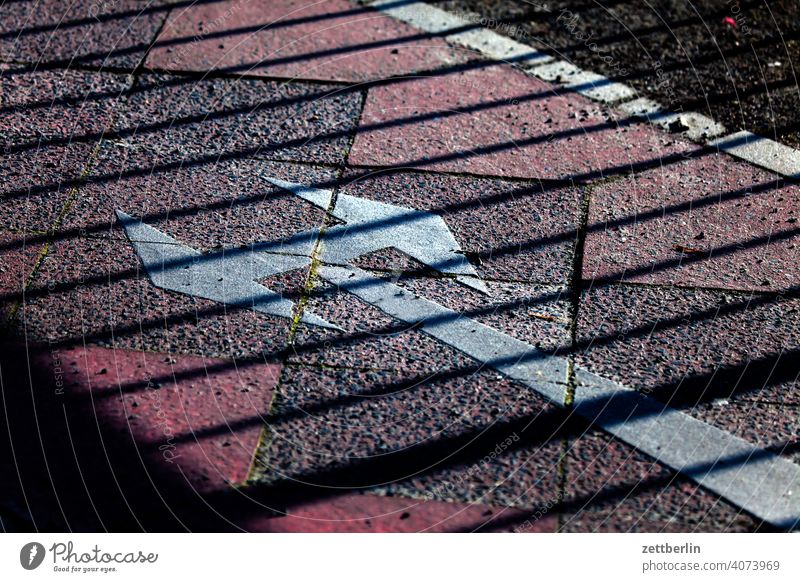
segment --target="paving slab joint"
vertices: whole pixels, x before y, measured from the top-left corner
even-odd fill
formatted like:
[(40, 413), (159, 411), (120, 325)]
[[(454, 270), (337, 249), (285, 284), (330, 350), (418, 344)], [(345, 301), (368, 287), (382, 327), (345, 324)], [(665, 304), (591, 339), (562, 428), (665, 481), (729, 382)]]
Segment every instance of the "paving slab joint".
[(298, 369), (302, 369), (326, 371), (349, 371), (367, 373), (395, 373), (397, 369), (389, 368), (363, 366), (352, 366), (314, 362), (309, 363), (287, 360), (282, 366)]
[[(269, 466), (269, 453), (273, 438), (273, 433), (268, 424), (265, 424), (261, 430), (247, 471), (244, 479), (241, 483), (235, 484), (238, 487), (245, 487), (253, 485), (260, 481), (260, 477), (259, 472), (268, 470)], [(267, 416), (272, 416), (275, 410), (276, 402), (282, 386), (283, 374), (279, 374), (278, 382), (276, 383), (267, 412)]]
[(167, 11), (164, 17), (154, 33), (152, 40), (148, 44), (147, 48), (143, 53), (139, 61), (134, 68), (131, 74), (135, 78), (143, 71), (146, 60), (161, 34), (174, 10), (171, 6)]
[[(116, 110), (111, 116), (99, 139), (92, 149), (75, 183), (67, 194), (64, 204), (50, 227), (46, 232), (47, 237), (35, 261), (31, 272), (23, 284), (22, 289), (22, 296), (28, 291), (35, 280), (41, 266), (49, 253), (50, 247), (58, 232), (64, 219), (78, 195), (78, 191), (91, 172), (98, 156), (107, 131), (116, 121)], [(5, 319), (5, 325), (12, 325), (21, 307), (22, 297), (12, 304)], [(127, 92), (133, 85), (133, 78), (129, 77), (129, 84), (120, 94)]]
[[(298, 77), (291, 77), (272, 75), (259, 72), (252, 73), (229, 72), (217, 70), (189, 70), (171, 69), (149, 66), (144, 66), (137, 71), (137, 76), (148, 75), (167, 75), (186, 78), (199, 81), (215, 79), (230, 80), (242, 80), (272, 83), (317, 85), (323, 87), (339, 87), (348, 86), (346, 82), (339, 80), (332, 80)], [(368, 81), (356, 83), (359, 86), (370, 86), (384, 81)], [(131, 72), (130, 69), (122, 69), (118, 72)], [(106, 69), (96, 68), (92, 70), (109, 71)], [(393, 79), (396, 77), (389, 77), (386, 79)]]
[(571, 447), (569, 437), (562, 437), (561, 442), (561, 449), (557, 466), (557, 482), (556, 486), (557, 494), (556, 502), (553, 508), (557, 513), (557, 526), (556, 533), (562, 533), (565, 525), (564, 519), (565, 515), (562, 509), (564, 506), (567, 495), (568, 481), (568, 464), (569, 452)]
[[(345, 154), (342, 158), (342, 163), (334, 166), (336, 170), (332, 191), (328, 206), (325, 210), (325, 214), (311, 254), (311, 261), (301, 295), (297, 303), (293, 319), (291, 323), (287, 340), (287, 349), (281, 365), (289, 365), (289, 351), (294, 344), (304, 311), (318, 280), (318, 269), (322, 266), (321, 249), (322, 240), (328, 227), (335, 218), (333, 214), (347, 161), (362, 118), (367, 96), (367, 89), (363, 89), (360, 107), (357, 117), (357, 121), (354, 125), (348, 140)], [(247, 475), (245, 483), (261, 482), (262, 478), (256, 474), (258, 469), (268, 470), (270, 449), (274, 440), (274, 434), (269, 424), (264, 424)], [(277, 400), (281, 393), (282, 382), (280, 378), (274, 390), (268, 413), (268, 417), (274, 413)]]
[(591, 202), (592, 186), (583, 186), (584, 193), (580, 206), (573, 257), (572, 273), (568, 288), (570, 292), (569, 315), (569, 326), (570, 350), (567, 356), (567, 387), (564, 399), (564, 406), (569, 408), (573, 405), (578, 384), (575, 368), (575, 359), (578, 342), (578, 320), (583, 282), (583, 266), (586, 240), (588, 232), (589, 213)]

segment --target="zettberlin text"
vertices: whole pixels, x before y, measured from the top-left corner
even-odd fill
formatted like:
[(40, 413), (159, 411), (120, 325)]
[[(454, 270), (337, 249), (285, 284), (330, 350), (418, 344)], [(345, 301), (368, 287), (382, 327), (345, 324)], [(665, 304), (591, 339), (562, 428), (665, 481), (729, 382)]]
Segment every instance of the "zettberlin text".
[(667, 543), (661, 543), (663, 544), (651, 545), (642, 545), (642, 554), (697, 554), (701, 553), (701, 549), (699, 545), (687, 543), (680, 545), (675, 545)]

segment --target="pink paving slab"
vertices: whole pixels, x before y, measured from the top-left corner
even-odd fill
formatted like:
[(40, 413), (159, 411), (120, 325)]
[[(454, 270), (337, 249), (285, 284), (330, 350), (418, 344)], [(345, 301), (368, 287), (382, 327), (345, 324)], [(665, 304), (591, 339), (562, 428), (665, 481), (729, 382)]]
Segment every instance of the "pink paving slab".
[[(215, 359), (89, 347), (61, 351), (57, 359), (63, 372), (64, 392), (75, 397), (70, 406), (86, 407), (86, 413), (95, 416), (105, 435), (129, 435), (142, 457), (160, 470), (175, 472), (177, 479), (185, 479), (188, 485), (200, 492), (216, 490), (245, 479), (264, 424), (261, 419), (268, 411), (280, 369), (280, 365), (264, 364), (255, 365)], [(132, 451), (130, 462), (139, 463), (138, 457)]]
[(18, 234), (0, 232), (0, 326), (3, 323), (13, 305), (22, 299), (23, 286), (30, 276), (41, 250), (43, 241), (36, 237), (36, 242), (28, 243), (25, 236)]
[(639, 123), (614, 120), (607, 109), (575, 93), (559, 92), (556, 87), (506, 65), (481, 65), (427, 77), (397, 81), (373, 88), (369, 92), (358, 133), (349, 158), (350, 164), (372, 166), (410, 166), (423, 169), (511, 177), (554, 179), (583, 179), (623, 173), (632, 169), (668, 163), (694, 147), (654, 128)]
[(308, 3), (289, 0), (236, 0), (229, 2), (200, 3), (173, 11), (147, 59), (146, 66), (160, 69), (204, 71), (209, 70), (320, 80), (357, 81), (409, 74), (467, 61), (469, 54), (449, 46), (443, 40), (399, 22), (371, 9), (357, 6), (344, 0)]
[(557, 525), (556, 514), (535, 515), (529, 511), (476, 504), (461, 504), (438, 501), (356, 494), (350, 494), (328, 500), (306, 503), (289, 510), (286, 515), (274, 517), (260, 517), (247, 521), (243, 526), (250, 531), (273, 532), (303, 532), (316, 533), (331, 532), (368, 533), (453, 532), (482, 530), (493, 531), (555, 532)]
[(800, 270), (797, 266), (800, 258), (800, 191), (796, 185), (780, 183), (776, 176), (725, 155), (705, 155), (593, 188), (583, 272), (585, 279), (623, 280), (650, 283), (721, 287), (733, 289), (776, 291), (794, 289), (800, 284)]

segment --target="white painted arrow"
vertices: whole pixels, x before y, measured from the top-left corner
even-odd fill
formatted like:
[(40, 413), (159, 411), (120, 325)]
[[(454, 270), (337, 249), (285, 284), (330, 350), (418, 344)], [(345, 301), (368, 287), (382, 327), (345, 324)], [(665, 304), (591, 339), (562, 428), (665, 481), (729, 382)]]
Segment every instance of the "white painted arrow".
[[(157, 287), (289, 319), (293, 318), (294, 304), (256, 281), (277, 274), (307, 266), (311, 261), (319, 234), (318, 230), (305, 231), (286, 239), (256, 243), (245, 249), (233, 249), (204, 254), (117, 209), (117, 215), (152, 281)], [(346, 264), (353, 259), (371, 252), (392, 247), (443, 273), (453, 275), (460, 283), (487, 294), (486, 286), (462, 253), (453, 235), (442, 218), (438, 215), (346, 195), (339, 195), (334, 209), (330, 209), (333, 192), (267, 177), (263, 178), (269, 182), (294, 194), (326, 211), (347, 224), (334, 226), (325, 231), (318, 257), (324, 262), (332, 264)], [(305, 309), (301, 321), (308, 324), (339, 329)]]
[[(486, 294), (488, 289), (461, 250), (458, 243), (443, 218), (437, 214), (388, 204), (344, 194), (338, 195), (335, 205), (331, 210), (332, 191), (312, 188), (302, 185), (264, 176), (266, 181), (289, 191), (321, 208), (346, 224), (327, 228), (322, 239), (322, 249), (319, 256), (324, 263), (345, 265), (353, 259), (375, 251), (393, 247), (433, 269), (454, 276), (460, 283)], [(307, 235), (303, 232), (299, 236), (298, 244), (302, 244)], [(291, 243), (281, 245), (284, 250), (295, 246)]]
[[(319, 276), (401, 321), (420, 325), (419, 330), (530, 388), (562, 407), (568, 362), (435, 303), (415, 296), (346, 263), (360, 255), (393, 246), (431, 267), (454, 276), (461, 283), (486, 293), (486, 287), (460, 252), (455, 239), (440, 216), (340, 194), (331, 210), (332, 192), (265, 177), (268, 182), (288, 190), (346, 222), (328, 229), (321, 240)], [(786, 530), (800, 525), (800, 466), (626, 387), (577, 368), (578, 384), (574, 399), (574, 411), (603, 429), (763, 520)], [(120, 211), (116, 212), (155, 286), (284, 317), (292, 317), (294, 305), (255, 281), (310, 264), (317, 242), (317, 231), (307, 231), (284, 240), (259, 243), (246, 248), (203, 255)], [(300, 321), (325, 327), (337, 327), (306, 311)]]
[[(310, 263), (310, 257), (285, 254), (268, 254), (236, 249), (205, 254), (184, 245), (173, 238), (118, 210), (117, 215), (154, 285), (160, 288), (207, 299), (224, 304), (251, 309), (263, 313), (291, 319), (293, 315), (294, 303), (256, 282), (270, 276), (306, 266)], [(301, 322), (329, 328), (341, 329), (308, 312), (303, 313)]]

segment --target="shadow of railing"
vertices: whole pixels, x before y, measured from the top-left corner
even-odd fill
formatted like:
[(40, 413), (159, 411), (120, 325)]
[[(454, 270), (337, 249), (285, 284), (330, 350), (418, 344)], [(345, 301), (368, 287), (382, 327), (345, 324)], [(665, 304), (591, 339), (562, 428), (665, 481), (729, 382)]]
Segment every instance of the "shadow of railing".
[[(526, 433), (518, 447), (531, 447), (555, 440), (577, 438), (588, 430), (589, 425), (572, 417), (569, 410), (554, 410), (514, 419), (503, 419), (461, 434), (437, 439), (419, 448), (345, 464), (339, 467), (301, 474), (269, 484), (255, 484), (222, 493), (200, 495), (175, 481), (175, 476), (139, 457), (141, 466), (129, 472), (95, 475), (87, 481), (84, 472), (66, 469), (68, 486), (63, 489), (49, 476), (56, 503), (45, 503), (44, 508), (58, 507), (55, 519), (66, 523), (91, 523), (90, 528), (174, 528), (206, 529), (218, 527), (231, 528), (231, 523), (248, 517), (261, 506), (284, 507), (341, 494), (345, 491), (382, 482), (406, 479), (421, 467), (443, 467), (473, 462), (486, 454), (484, 446), (517, 431)], [(71, 425), (64, 409), (51, 401), (40, 418), (34, 405), (34, 422), (25, 429), (20, 419), (31, 419), (27, 413), (15, 417), (14, 412), (28, 412), (27, 387), (35, 405), (36, 391), (52, 382), (42, 371), (31, 367), (31, 354), (39, 349), (32, 341), (20, 351), (6, 351), (2, 357), (4, 407), (12, 414), (4, 419), (9, 425), (8, 434), (24, 441), (23, 451), (32, 451), (31, 464), (43, 458), (49, 474), (46, 447), (53, 446), (69, 459), (70, 450), (41, 436), (77, 435), (88, 439), (97, 433), (96, 419), (83, 419), (80, 426)], [(681, 387), (674, 384), (657, 387), (653, 396), (671, 403), (689, 406), (724, 393), (733, 382), (737, 395), (762, 386), (791, 379), (798, 356), (797, 350), (788, 352), (789, 362), (783, 354), (766, 356), (753, 363), (721, 367), (713, 373), (691, 378)], [(303, 342), (266, 354), (257, 360), (229, 362), (165, 377), (167, 383), (222, 371), (230, 367), (264, 362), (264, 358), (278, 360), (338, 345), (345, 346), (375, 337), (376, 331), (370, 330), (312, 342)], [(240, 308), (221, 306), (189, 313), (181, 313), (54, 342), (41, 349), (48, 355), (54, 350), (141, 332), (151, 326), (162, 327), (216, 314), (228, 314)], [(670, 269), (681, 263), (728, 255), (744, 248), (752, 248), (796, 236), (800, 229), (790, 229), (768, 237), (757, 237), (715, 250), (714, 254), (664, 261), (648, 267), (647, 271)], [(481, 370), (482, 366), (470, 366), (376, 387), (373, 397), (390, 397), (398, 391), (412, 390), (426, 383), (471, 375)], [(225, 427), (214, 427), (178, 436), (182, 443), (266, 422), (275, 426), (297, 417), (295, 411), (254, 417)], [(562, 293), (545, 293), (534, 301), (514, 301), (430, 320), (422, 323), (442, 323), (453, 317), (478, 317), (560, 299)], [(777, 301), (775, 295), (763, 295), (693, 314), (693, 322), (702, 321)], [(128, 459), (127, 443), (102, 440), (84, 451), (72, 448), (71, 457), (91, 458), (88, 453), (101, 453), (110, 467), (113, 463), (114, 451)], [(577, 231), (567, 231), (525, 243), (492, 250), (489, 256), (519, 251), (521, 247), (572, 241), (578, 236)], [(81, 281), (65, 281), (46, 289), (32, 289), (24, 295), (4, 295), (3, 300), (34, 300), (45, 295), (72, 291)], [(749, 190), (743, 189), (702, 198), (693, 203), (681, 203), (669, 208), (668, 213), (683, 212), (694, 207), (745, 196)], [(682, 154), (646, 161), (643, 166), (623, 165), (600, 170), (600, 176), (660, 166), (686, 159)], [(319, 402), (301, 413), (324, 414), (356, 403), (363, 395), (350, 395), (340, 399)], [(573, 355), (589, 347), (618, 341), (616, 334), (592, 338), (591, 343), (573, 342), (559, 346), (555, 353)], [(97, 275), (82, 281), (84, 285), (103, 285), (127, 280), (138, 275), (137, 269)], [(644, 324), (625, 335), (630, 338), (685, 324), (685, 317)], [(529, 141), (513, 141), (475, 150), (469, 155), (481, 155), (538, 141)], [(619, 498), (627, 487), (605, 491), (581, 502), (609, 501)], [(663, 210), (614, 220), (622, 225), (663, 216)], [(142, 174), (135, 172), (88, 178), (87, 183), (103, 183)], [(447, 213), (485, 203), (481, 200), (448, 205), (434, 210)], [(44, 237), (48, 241), (77, 236), (81, 233), (72, 231)], [(541, 187), (524, 186), (518, 194), (525, 196), (543, 191)], [(113, 485), (102, 498), (91, 488), (100, 484)], [(407, 326), (393, 325), (377, 330), (388, 333), (412, 329)], [(150, 171), (191, 166), (198, 160), (191, 160), (188, 164), (162, 165)], [(141, 384), (120, 386), (120, 394), (142, 389)], [(609, 285), (618, 279), (615, 274), (592, 284)], [(141, 491), (134, 484), (153, 484), (153, 491)], [(237, 159), (246, 153), (229, 151), (226, 159)], [(743, 459), (727, 459), (721, 466), (734, 466)], [(199, 210), (188, 208), (177, 211), (184, 217)], [(770, 183), (755, 186), (757, 192), (769, 191)], [(502, 204), (509, 194), (502, 194), (490, 203)], [(462, 156), (464, 151), (444, 155), (444, 160)], [(607, 227), (606, 223), (589, 226), (589, 232)], [(362, 228), (379, 229), (387, 226), (378, 222)], [(65, 494), (70, 503), (81, 498), (73, 507), (61, 502)], [(591, 179), (577, 174), (569, 182)], [(414, 167), (424, 167), (429, 160), (421, 160)], [(530, 358), (542, 358), (547, 354), (532, 353)], [(314, 482), (314, 486), (299, 484), (298, 480)], [(567, 182), (560, 182), (547, 187), (563, 187)], [(705, 155), (712, 150), (702, 150), (694, 155)], [(81, 515), (89, 503), (91, 513)], [(565, 133), (556, 139), (563, 139), (573, 134)], [(652, 487), (664, 485), (657, 479)], [(148, 220), (165, 215), (148, 215)], [(39, 467), (32, 471), (42, 477)], [(398, 120), (402, 125), (413, 120)], [(207, 158), (219, 161), (220, 155)], [(631, 276), (631, 270), (619, 275)], [(96, 469), (88, 464), (90, 474)], [(356, 478), (368, 485), (356, 483)], [(31, 433), (33, 426), (39, 434)]]
[(88, 25), (108, 23), (116, 20), (147, 15), (157, 13), (165, 13), (175, 8), (183, 8), (192, 6), (220, 2), (224, 0), (178, 0), (110, 13), (100, 13), (96, 15), (68, 20), (63, 19), (68, 15), (70, 6), (65, 6), (66, 10), (58, 22), (51, 24), (30, 26), (0, 33), (0, 40), (18, 38), (25, 36), (44, 33), (56, 33), (67, 29), (80, 27)]

